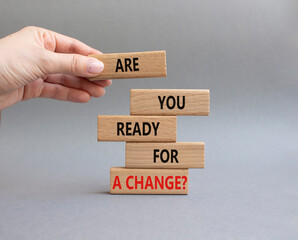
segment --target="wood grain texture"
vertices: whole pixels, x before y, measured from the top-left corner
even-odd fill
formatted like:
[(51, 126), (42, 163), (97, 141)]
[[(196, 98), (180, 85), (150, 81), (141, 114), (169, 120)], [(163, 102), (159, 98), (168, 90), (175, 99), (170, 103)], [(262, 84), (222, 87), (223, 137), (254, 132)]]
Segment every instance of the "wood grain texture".
[[(93, 55), (89, 55), (98, 59), (104, 63), (104, 69), (98, 76), (88, 79), (92, 81), (95, 80), (113, 79), (136, 78), (167, 77), (166, 58), (166, 51), (149, 51), (147, 52), (142, 52), (120, 53), (116, 53)], [(129, 59), (128, 62), (130, 61), (130, 67), (125, 67), (125, 59)], [(134, 60), (136, 64), (134, 69)], [(119, 58), (121, 62), (119, 66)], [(121, 65), (123, 69), (121, 71)]]
[(126, 155), (125, 160), (126, 162), (125, 167), (130, 168), (204, 168), (204, 159), (205, 155), (204, 152), (205, 144), (202, 142), (177, 142), (175, 143), (126, 143)]
[(133, 115), (198, 115), (205, 116), (209, 115), (210, 101), (210, 94), (209, 90), (195, 89), (131, 89), (130, 94), (130, 114)]
[(110, 169), (110, 193), (115, 194), (188, 194), (188, 178), (189, 174), (188, 169), (130, 169), (118, 167), (114, 167)]
[[(169, 116), (137, 116), (115, 115), (98, 115), (98, 141), (121, 141), (160, 142), (176, 142), (177, 122), (177, 117)], [(120, 131), (118, 126), (125, 126), (121, 129), (124, 131)], [(148, 135), (144, 135), (145, 132)]]

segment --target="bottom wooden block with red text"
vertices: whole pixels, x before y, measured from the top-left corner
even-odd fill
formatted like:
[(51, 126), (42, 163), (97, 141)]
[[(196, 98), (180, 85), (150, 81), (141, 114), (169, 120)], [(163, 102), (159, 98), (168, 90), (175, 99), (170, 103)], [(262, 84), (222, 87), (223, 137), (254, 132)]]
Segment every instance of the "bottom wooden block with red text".
[(189, 173), (188, 169), (129, 169), (122, 167), (112, 167), (110, 170), (110, 193), (115, 194), (188, 194), (188, 179)]

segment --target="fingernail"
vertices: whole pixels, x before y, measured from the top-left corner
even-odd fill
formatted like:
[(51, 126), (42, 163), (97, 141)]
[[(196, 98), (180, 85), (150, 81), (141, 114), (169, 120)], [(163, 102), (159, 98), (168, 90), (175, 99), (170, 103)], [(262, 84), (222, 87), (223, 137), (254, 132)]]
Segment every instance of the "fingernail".
[(100, 61), (95, 59), (90, 59), (87, 64), (87, 72), (93, 74), (98, 74), (102, 72), (104, 68), (104, 66), (103, 62)]

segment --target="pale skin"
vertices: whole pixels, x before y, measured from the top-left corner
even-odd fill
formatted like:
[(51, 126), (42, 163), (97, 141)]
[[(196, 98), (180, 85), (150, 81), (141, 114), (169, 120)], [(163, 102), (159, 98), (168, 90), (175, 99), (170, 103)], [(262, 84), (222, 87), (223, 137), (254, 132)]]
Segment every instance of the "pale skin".
[(15, 33), (4, 38), (0, 39), (0, 111), (18, 102), (34, 98), (49, 98), (58, 100), (82, 103), (88, 102), (93, 97), (102, 97), (105, 93), (105, 87), (111, 86), (111, 80), (105, 80), (90, 82), (88, 78), (93, 77), (101, 73), (104, 67), (103, 63), (94, 58), (88, 57), (91, 54), (101, 54), (101, 52), (92, 48), (77, 40), (54, 32), (46, 29), (35, 27), (26, 27)]

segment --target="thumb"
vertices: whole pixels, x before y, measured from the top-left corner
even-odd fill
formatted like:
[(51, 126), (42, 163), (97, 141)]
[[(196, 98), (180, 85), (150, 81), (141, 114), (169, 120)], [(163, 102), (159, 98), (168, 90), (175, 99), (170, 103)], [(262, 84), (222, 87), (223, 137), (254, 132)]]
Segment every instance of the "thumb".
[(50, 52), (50, 60), (51, 64), (48, 64), (48, 67), (46, 67), (48, 74), (52, 74), (56, 73), (67, 74), (75, 76), (86, 77), (86, 78), (93, 77), (99, 74), (103, 71), (104, 67), (104, 66), (103, 62), (99, 61), (98, 59), (77, 54), (68, 54), (54, 53)]

